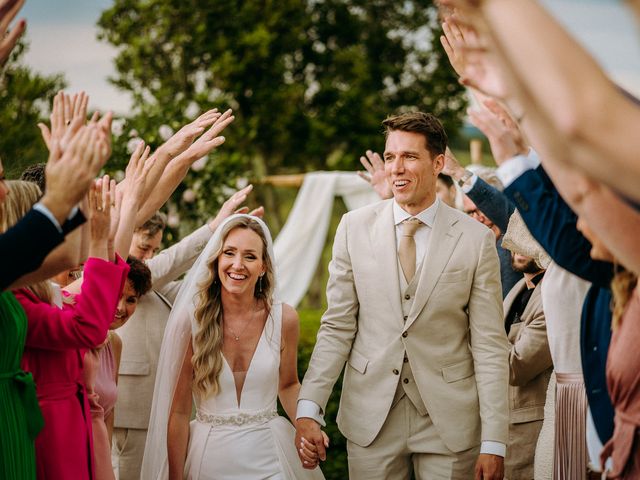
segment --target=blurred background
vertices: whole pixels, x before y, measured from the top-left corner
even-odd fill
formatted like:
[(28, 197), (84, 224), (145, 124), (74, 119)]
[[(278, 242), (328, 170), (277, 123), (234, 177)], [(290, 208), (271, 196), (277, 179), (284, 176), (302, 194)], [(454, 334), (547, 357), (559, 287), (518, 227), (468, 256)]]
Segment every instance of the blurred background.
[[(166, 207), (171, 227), (165, 237), (165, 247), (213, 216), (227, 195), (250, 182), (256, 185), (248, 206), (265, 205), (267, 221), (275, 237), (287, 218), (304, 173), (322, 170), (360, 170), (359, 156), (367, 149), (383, 151), (382, 120), (390, 113), (413, 109), (433, 112), (443, 120), (455, 153), (464, 164), (470, 161), (470, 142), (485, 142), (480, 133), (464, 121), (468, 99), (450, 67), (439, 41), (440, 27), (431, 1), (368, 0), (28, 0), (21, 13), (28, 21), (27, 34), (0, 78), (0, 154), (9, 178), (17, 178), (28, 164), (46, 161), (46, 149), (36, 124), (48, 117), (52, 96), (60, 89), (89, 92), (91, 110), (114, 111), (114, 152), (106, 171), (118, 178), (140, 138), (156, 148), (181, 126), (209, 108), (233, 108), (236, 120), (224, 133), (227, 142), (213, 154), (197, 161)], [(546, 5), (592, 53), (617, 83), (640, 97), (640, 43), (630, 15), (621, 1), (545, 0)], [(301, 315), (300, 374), (304, 372), (325, 303), (324, 291), (332, 237), (340, 217), (346, 210), (339, 198), (335, 202), (325, 250), (307, 294), (298, 307)], [(336, 392), (327, 410), (333, 447), (324, 469), (327, 478), (346, 478), (344, 442), (335, 428)], [(475, 161), (491, 165), (493, 161), (488, 153), (476, 155)], [(275, 176), (298, 175), (293, 180), (281, 182)]]

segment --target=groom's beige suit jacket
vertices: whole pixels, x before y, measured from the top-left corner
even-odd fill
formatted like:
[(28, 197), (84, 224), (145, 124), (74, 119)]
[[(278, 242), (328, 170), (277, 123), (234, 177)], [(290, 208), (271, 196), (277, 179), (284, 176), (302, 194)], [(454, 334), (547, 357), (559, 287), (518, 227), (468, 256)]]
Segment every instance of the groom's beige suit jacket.
[(419, 393), (441, 439), (451, 451), (460, 452), (479, 445), (481, 441), (508, 442), (508, 407), (509, 349), (504, 328), (499, 267), (494, 234), (483, 225), (464, 214), (443, 204), (439, 205), (410, 313), (403, 319), (392, 199), (344, 214), (335, 236), (327, 293), (328, 308), (322, 319), (315, 348), (298, 398), (314, 401), (324, 411), (331, 391), (346, 362), (340, 405), (337, 421), (341, 431), (348, 440), (365, 447), (375, 439), (390, 412), (406, 353)]

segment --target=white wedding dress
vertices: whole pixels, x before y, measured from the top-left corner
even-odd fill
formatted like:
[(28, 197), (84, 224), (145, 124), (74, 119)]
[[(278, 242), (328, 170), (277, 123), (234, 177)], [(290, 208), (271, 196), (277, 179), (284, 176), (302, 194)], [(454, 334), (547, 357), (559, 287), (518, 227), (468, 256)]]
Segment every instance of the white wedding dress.
[(324, 479), (320, 469), (306, 470), (302, 468), (294, 443), (295, 430), (289, 421), (276, 413), (279, 380), (282, 304), (277, 302), (272, 308), (249, 366), (238, 405), (234, 376), (225, 358), (219, 379), (221, 388), (218, 395), (195, 399), (197, 411), (195, 420), (191, 422), (189, 447), (185, 469), (188, 479), (210, 479), (223, 480), (258, 479), (281, 480)]

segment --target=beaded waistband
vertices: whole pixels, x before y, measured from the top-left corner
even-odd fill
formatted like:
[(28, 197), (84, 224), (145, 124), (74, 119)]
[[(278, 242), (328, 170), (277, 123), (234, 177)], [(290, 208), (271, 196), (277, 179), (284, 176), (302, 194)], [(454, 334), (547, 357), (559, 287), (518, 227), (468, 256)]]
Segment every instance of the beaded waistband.
[(278, 416), (277, 410), (272, 409), (267, 409), (251, 413), (243, 413), (219, 415), (208, 414), (198, 410), (196, 414), (196, 419), (198, 422), (210, 424), (214, 426), (242, 426), (252, 424), (259, 424), (264, 423)]

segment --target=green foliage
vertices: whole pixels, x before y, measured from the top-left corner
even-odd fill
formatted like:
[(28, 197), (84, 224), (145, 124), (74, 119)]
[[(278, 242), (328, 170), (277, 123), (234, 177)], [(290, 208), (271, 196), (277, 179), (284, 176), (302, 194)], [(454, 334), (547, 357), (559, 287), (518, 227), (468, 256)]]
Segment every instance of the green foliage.
[[(327, 480), (343, 480), (348, 478), (348, 473), (346, 441), (337, 428), (336, 421), (342, 384), (342, 374), (336, 384), (328, 402), (325, 415), (327, 426), (325, 430), (330, 439), (330, 447), (327, 454), (327, 461), (320, 465)], [(325, 310), (301, 310), (299, 314), (300, 318), (300, 336), (298, 354), (298, 371), (302, 379), (307, 369), (316, 339), (316, 335), (320, 324), (320, 318)]]
[[(358, 158), (366, 148), (382, 148), (381, 120), (394, 111), (419, 108), (440, 115), (449, 131), (457, 131), (464, 106), (462, 91), (439, 46), (436, 13), (431, 2), (382, 0), (251, 0), (115, 0), (112, 7), (104, 11), (98, 23), (101, 37), (118, 48), (114, 84), (132, 94), (135, 108), (126, 125), (155, 147), (159, 128), (163, 123), (175, 129), (198, 111), (214, 107), (235, 109), (236, 121), (225, 133), (227, 141), (201, 173), (188, 175), (186, 185), (207, 196), (200, 203), (187, 205), (180, 200), (181, 191), (174, 196), (177, 209), (194, 218), (207, 216), (218, 204), (223, 184), (233, 187), (239, 174), (258, 179), (267, 174), (329, 169), (358, 169)], [(266, 191), (263, 199), (270, 214), (278, 205), (272, 193)]]
[(16, 47), (4, 69), (0, 74), (0, 141), (0, 154), (8, 178), (18, 178), (26, 166), (47, 160), (48, 152), (36, 123), (44, 120), (44, 112), (48, 111), (48, 107), (57, 91), (64, 88), (65, 84), (61, 75), (51, 76), (43, 76), (33, 72), (18, 62), (26, 50), (25, 44), (21, 43)]

